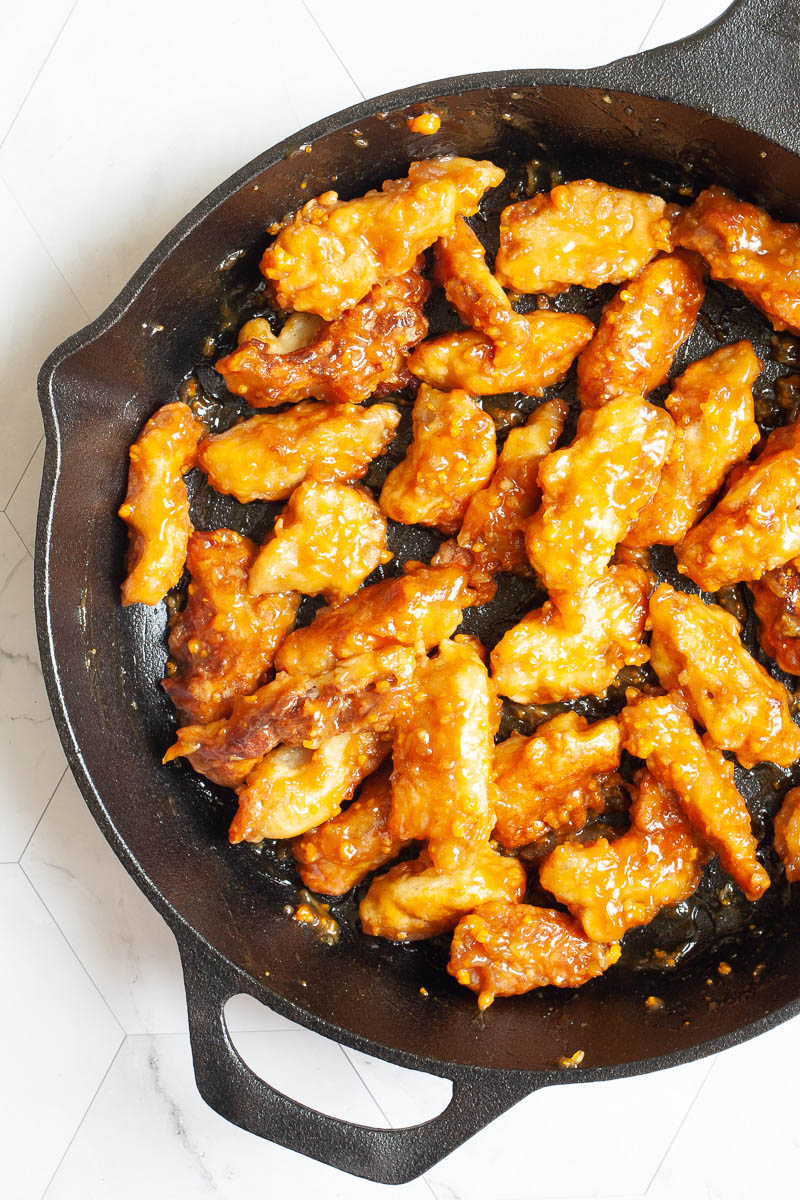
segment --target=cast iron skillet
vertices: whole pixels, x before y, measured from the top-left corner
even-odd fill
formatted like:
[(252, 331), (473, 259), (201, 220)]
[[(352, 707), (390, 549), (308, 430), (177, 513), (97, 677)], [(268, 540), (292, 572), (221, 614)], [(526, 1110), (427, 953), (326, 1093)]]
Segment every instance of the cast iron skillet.
[[(751, 1037), (800, 1011), (800, 938), (788, 936), (798, 917), (778, 879), (763, 915), (724, 922), (724, 903), (683, 914), (696, 939), (705, 920), (714, 941), (672, 971), (618, 969), (574, 994), (549, 990), (495, 1006), (481, 1023), (472, 997), (445, 976), (437, 950), (396, 950), (346, 931), (335, 950), (286, 917), (283, 907), (292, 897), (269, 855), (233, 852), (224, 838), (231, 805), (187, 770), (158, 762), (170, 735), (170, 715), (160, 687), (166, 613), (119, 607), (125, 532), (113, 515), (124, 494), (127, 447), (145, 420), (200, 358), (202, 342), (230, 295), (230, 276), (217, 268), (236, 250), (253, 248), (236, 268), (252, 272), (269, 223), (334, 183), (345, 198), (399, 174), (411, 158), (450, 151), (475, 157), (540, 156), (539, 142), (575, 176), (593, 175), (619, 185), (651, 186), (675, 197), (716, 180), (786, 219), (800, 219), (800, 125), (798, 117), (800, 3), (795, 0), (739, 0), (715, 24), (684, 42), (588, 71), (510, 71), (442, 80), (371, 100), (319, 122), (265, 153), (218, 188), (167, 236), (104, 315), (55, 350), (41, 370), (38, 389), (48, 437), (36, 545), (36, 611), (41, 654), (51, 705), (71, 767), (95, 818), (125, 867), (171, 926), (182, 955), (197, 1083), (215, 1111), (254, 1133), (361, 1176), (393, 1184), (414, 1178), (526, 1094), (549, 1083), (617, 1078), (684, 1062)], [(409, 1130), (380, 1130), (356, 1126), (309, 1110), (258, 1079), (233, 1048), (223, 1018), (224, 1002), (239, 991), (249, 993), (288, 1017), (354, 1048), (452, 1079), (454, 1099), (439, 1117)], [(766, 767), (744, 780), (758, 822), (767, 819), (789, 776)], [(753, 336), (760, 354), (771, 355), (769, 331), (760, 317), (726, 293), (734, 309), (732, 336)], [(408, 132), (404, 118), (429, 104), (444, 116), (440, 133), (424, 140)], [(586, 1056), (581, 1071), (558, 1071), (555, 1061), (581, 1048)], [(723, 955), (735, 968), (724, 980), (712, 969)], [(666, 1002), (657, 1012), (643, 1005), (651, 991)]]

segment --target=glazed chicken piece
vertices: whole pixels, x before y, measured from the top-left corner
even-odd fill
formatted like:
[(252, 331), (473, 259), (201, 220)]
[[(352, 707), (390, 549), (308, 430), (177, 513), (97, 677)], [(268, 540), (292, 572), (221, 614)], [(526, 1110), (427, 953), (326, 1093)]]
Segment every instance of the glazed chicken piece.
[(425, 851), (416, 859), (398, 864), (373, 880), (359, 908), (362, 929), (366, 934), (398, 941), (418, 940), (435, 936), (454, 929), (461, 917), (492, 900), (511, 902), (521, 899), (526, 887), (525, 870), (517, 859), (502, 856), (485, 844), (477, 849), (474, 855), (466, 864), (451, 870), (437, 869)]
[(448, 971), (461, 984), (478, 993), (478, 1008), (485, 1011), (497, 997), (520, 995), (543, 986), (578, 987), (604, 972), (620, 958), (620, 948), (617, 944), (603, 945), (586, 938), (574, 918), (557, 911), (524, 904), (497, 900), (485, 904), (458, 922), (452, 941)]
[(392, 796), (391, 785), (391, 765), (387, 764), (365, 780), (357, 797), (342, 813), (327, 820), (317, 828), (312, 829), (294, 842), (293, 851), (299, 874), (306, 887), (315, 892), (330, 895), (343, 895), (374, 871), (396, 857), (408, 843), (394, 836), (389, 827)]
[(582, 408), (597, 408), (617, 396), (633, 392), (644, 396), (666, 381), (675, 353), (692, 332), (705, 295), (703, 262), (696, 256), (682, 251), (654, 259), (620, 290), (604, 311), (595, 335), (578, 360), (578, 395)]
[(676, 380), (665, 405), (676, 425), (675, 437), (656, 492), (624, 540), (628, 546), (676, 545), (707, 510), (731, 467), (745, 460), (760, 436), (754, 417), (753, 384), (762, 366), (748, 340), (725, 347), (694, 363)]
[(158, 604), (179, 581), (184, 568), (189, 537), (192, 531), (187, 491), (182, 476), (196, 465), (198, 444), (205, 430), (186, 403), (176, 402), (162, 406), (148, 421), (129, 451), (130, 463), (126, 498), (118, 512), (129, 528), (127, 576), (122, 585), (122, 605), (141, 603), (152, 606)]
[(466, 571), (462, 565), (427, 566), (417, 563), (399, 577), (387, 579), (365, 587), (339, 607), (321, 609), (309, 626), (295, 631), (284, 640), (276, 656), (277, 669), (294, 673), (317, 674), (331, 670), (340, 662), (353, 656), (402, 645), (416, 648), (420, 653), (430, 650), (452, 635), (461, 622), (463, 609), (476, 603), (476, 595), (470, 588)]
[(631, 828), (611, 843), (604, 836), (588, 846), (571, 841), (556, 847), (540, 868), (540, 884), (568, 908), (592, 941), (606, 943), (620, 940), (630, 929), (649, 923), (663, 907), (679, 903), (692, 895), (699, 885), (706, 857), (676, 796), (658, 782), (646, 770), (638, 774), (639, 795), (630, 810)]
[(505, 173), (490, 162), (447, 156), (411, 163), (407, 179), (384, 181), (381, 192), (373, 191), (357, 199), (341, 202), (336, 192), (329, 191), (305, 204), (266, 250), (261, 261), (262, 274), (273, 283), (278, 305), (282, 308), (313, 312), (331, 321), (360, 301), (375, 285), (410, 272), (420, 254), (451, 229), (458, 215), (473, 216), (485, 191), (500, 184)]
[(675, 429), (670, 416), (637, 395), (626, 395), (610, 401), (599, 409), (584, 412), (578, 421), (577, 436), (569, 447), (555, 451), (541, 462), (538, 479), (543, 503), (527, 524), (526, 543), (531, 562), (552, 597), (563, 606), (570, 604), (570, 596), (601, 577), (614, 552), (658, 487), (661, 470), (672, 444)]
[(764, 651), (774, 659), (782, 670), (791, 674), (800, 675), (800, 572), (796, 564), (788, 564), (764, 575), (760, 581), (749, 582), (749, 586), (753, 599), (753, 606), (760, 623), (760, 639)]
[(794, 788), (787, 793), (774, 821), (774, 841), (775, 849), (784, 864), (787, 881), (791, 883), (800, 880), (800, 788)]
[(725, 491), (714, 509), (686, 535), (677, 548), (678, 568), (704, 590), (713, 592), (742, 581), (758, 580), (767, 572), (788, 562), (800, 554), (800, 492), (797, 487), (800, 474), (800, 421), (774, 430), (767, 439), (764, 448), (754, 461), (741, 464), (732, 471)]
[(219, 529), (208, 533), (195, 531), (189, 539), (186, 564), (191, 578), (185, 606), (169, 633), (169, 647), (174, 669), (161, 684), (184, 719), (204, 725), (230, 714), (235, 696), (249, 694), (263, 682), (273, 662), (275, 650), (293, 625), (300, 598), (296, 591), (284, 591), (271, 596), (253, 597), (247, 592), (248, 574), (256, 558), (257, 548), (253, 542), (231, 530)]
[(765, 760), (789, 767), (800, 755), (800, 728), (792, 720), (787, 689), (769, 675), (741, 643), (739, 621), (725, 609), (713, 604), (706, 605), (698, 596), (676, 591), (662, 583), (650, 599), (650, 616), (652, 627), (651, 662), (665, 691), (681, 692), (692, 717), (705, 728), (716, 747), (735, 753), (742, 766), (748, 769)]
[(650, 586), (647, 572), (633, 565), (614, 565), (581, 592), (573, 596), (573, 608), (567, 620), (550, 600), (507, 631), (491, 653), (492, 673), (498, 692), (518, 703), (551, 703), (590, 694), (602, 695), (624, 666), (640, 665), (649, 659), (649, 648), (641, 644), (647, 616), (647, 602)]
[(316, 749), (299, 746), (278, 746), (266, 755), (247, 776), (245, 785), (238, 792), (239, 807), (229, 830), (229, 842), (259, 842), (267, 838), (290, 838), (306, 832), (337, 814), (361, 781), (387, 757), (391, 747), (389, 740), (368, 729), (338, 735), (321, 743)]
[(407, 386), (412, 381), (405, 364), (407, 353), (426, 336), (428, 326), (422, 310), (431, 287), (416, 269), (374, 287), (363, 300), (327, 326), (311, 344), (287, 354), (275, 353), (270, 343), (260, 339), (250, 323), (252, 337), (216, 363), (216, 370), (222, 375), (229, 390), (246, 398), (251, 406), (259, 408), (315, 397), (327, 402), (357, 402)]
[(451, 872), (468, 861), (480, 844), (487, 842), (495, 822), (491, 783), (493, 739), (501, 716), (494, 691), (478, 649), (469, 640), (443, 641), (435, 658), (424, 661), (417, 673), (412, 697), (397, 719), (393, 744), (392, 808), (389, 825), (394, 836), (405, 841), (429, 838), (428, 851), (436, 869)]
[(518, 849), (554, 831), (583, 828), (590, 811), (599, 812), (605, 808), (603, 789), (604, 773), (613, 772), (620, 763), (621, 742), (616, 720), (609, 717), (590, 726), (584, 717), (570, 711), (543, 723), (530, 738), (515, 733), (495, 747), (493, 765), (496, 823), (493, 836), (505, 849)]
[(680, 696), (649, 697), (642, 695), (630, 701), (618, 718), (624, 746), (631, 754), (643, 759), (657, 782), (675, 793), (699, 840), (719, 856), (721, 864), (750, 900), (758, 899), (769, 887), (769, 876), (756, 858), (757, 839), (753, 836), (748, 808), (733, 782), (733, 767), (718, 750), (701, 741)]
[(501, 285), (521, 293), (534, 292), (555, 295), (576, 284), (592, 289), (607, 283), (621, 283), (633, 278), (660, 251), (673, 250), (672, 209), (658, 196), (619, 189), (589, 179), (563, 184), (505, 208), (500, 217), (500, 245), (496, 262), (496, 275)]
[(716, 186), (703, 191), (677, 223), (675, 233), (678, 244), (700, 253), (709, 264), (711, 276), (739, 290), (766, 315), (777, 331), (788, 330), (800, 335), (800, 225), (780, 223), (774, 220), (762, 209), (740, 200), (730, 191)]
[(330, 601), (339, 601), (356, 592), (367, 576), (378, 566), (392, 560), (387, 547), (386, 523), (372, 495), (367, 489), (336, 482), (321, 482), (312, 480), (299, 485), (275, 523), (273, 533), (258, 552), (249, 577), (249, 592), (255, 596), (292, 589), (307, 595), (323, 595)]
[(413, 408), (413, 440), (403, 461), (390, 472), (383, 486), (380, 501), (383, 512), (390, 518), (401, 523), (432, 526), (447, 534), (453, 534), (458, 530), (472, 496), (487, 484), (494, 470), (497, 458), (494, 422), (464, 390), (437, 391), (422, 384)]
[(476, 493), (469, 502), (458, 536), (459, 545), (471, 551), (487, 578), (500, 571), (528, 576), (532, 571), (525, 547), (525, 528), (541, 497), (537, 479), (541, 460), (553, 450), (562, 432), (568, 409), (565, 401), (555, 398), (536, 409), (524, 427), (511, 429), (499, 456), (494, 474), (487, 487)]
[(233, 496), (242, 503), (258, 500), (283, 500), (306, 478), (355, 482), (364, 475), (373, 459), (384, 453), (392, 440), (400, 420), (400, 412), (393, 404), (382, 403), (363, 408), (356, 405), (306, 401), (283, 413), (256, 416), (235, 425), (223, 433), (206, 438), (200, 445), (198, 462), (215, 491)]
[(528, 339), (528, 330), (525, 318), (514, 311), (506, 294), (486, 264), (484, 247), (474, 232), (463, 218), (459, 217), (450, 233), (441, 238), (435, 245), (435, 279), (444, 288), (447, 299), (456, 310), (463, 323), (488, 337), (495, 347), (495, 358), (512, 358)]

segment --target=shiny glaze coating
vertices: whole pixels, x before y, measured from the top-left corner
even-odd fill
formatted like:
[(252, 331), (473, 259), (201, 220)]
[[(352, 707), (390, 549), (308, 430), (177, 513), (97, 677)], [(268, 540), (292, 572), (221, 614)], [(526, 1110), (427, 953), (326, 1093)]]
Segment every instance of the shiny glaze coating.
[(800, 571), (794, 563), (764, 574), (760, 581), (751, 581), (748, 585), (753, 598), (753, 606), (759, 621), (761, 644), (766, 653), (774, 658), (780, 668), (790, 674), (800, 675)]
[(800, 788), (794, 788), (787, 793), (775, 818), (774, 825), (774, 843), (776, 851), (784, 864), (787, 882), (800, 882)]

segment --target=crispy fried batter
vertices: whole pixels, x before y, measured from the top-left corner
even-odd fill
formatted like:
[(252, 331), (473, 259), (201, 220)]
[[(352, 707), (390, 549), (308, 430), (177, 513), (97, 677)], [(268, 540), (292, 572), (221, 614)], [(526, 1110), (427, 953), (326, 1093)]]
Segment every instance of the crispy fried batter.
[(481, 1010), (488, 1008), (497, 996), (515, 996), (543, 986), (578, 987), (604, 972), (620, 958), (619, 945), (602, 945), (587, 939), (572, 918), (554, 910), (501, 901), (491, 901), (460, 920), (453, 936), (448, 971), (461, 984), (478, 993), (478, 1005)]
[(575, 698), (588, 694), (602, 695), (624, 665), (640, 665), (649, 659), (649, 649), (640, 643), (644, 633), (650, 584), (646, 572), (634, 565), (614, 565), (586, 588), (572, 596), (573, 608), (566, 619), (550, 600), (505, 633), (491, 653), (492, 673), (499, 693), (519, 703), (546, 703)]
[(261, 548), (250, 572), (249, 588), (252, 595), (293, 590), (309, 595), (323, 594), (329, 601), (339, 601), (356, 592), (365, 579), (378, 565), (387, 563), (393, 557), (387, 548), (386, 522), (368, 489), (332, 482), (306, 481), (296, 489), (275, 524), (273, 534)]
[(252, 407), (268, 407), (287, 402), (300, 401), (312, 396), (328, 402), (357, 402), (407, 386), (411, 379), (405, 364), (406, 354), (426, 335), (428, 325), (421, 309), (431, 289), (417, 269), (375, 286), (363, 300), (322, 330), (314, 343), (287, 354), (276, 353), (270, 343), (257, 339), (247, 341), (215, 364), (230, 391), (245, 397)]
[(700, 882), (705, 857), (676, 796), (660, 784), (645, 770), (639, 774), (639, 794), (631, 809), (631, 827), (625, 834), (611, 843), (604, 837), (587, 846), (573, 841), (556, 847), (540, 869), (540, 883), (581, 922), (585, 934), (594, 941), (604, 943), (619, 940), (631, 929), (651, 921), (663, 907), (678, 903), (692, 895)]
[(380, 499), (382, 509), (389, 518), (402, 523), (433, 526), (450, 535), (458, 530), (471, 497), (489, 481), (496, 464), (496, 439), (494, 422), (465, 391), (439, 392), (422, 384), (413, 408), (413, 440), (403, 461), (390, 472), (383, 486)]
[(500, 284), (519, 292), (556, 294), (575, 284), (594, 288), (606, 283), (621, 283), (634, 277), (659, 252), (673, 249), (671, 210), (660, 197), (616, 188), (589, 179), (561, 185), (506, 208), (500, 217), (500, 246), (496, 263), (496, 274)]
[(578, 360), (578, 394), (582, 408), (596, 408), (617, 396), (632, 392), (646, 395), (666, 381), (676, 351), (692, 332), (705, 295), (703, 262), (697, 256), (684, 252), (658, 257), (621, 289), (605, 309), (595, 335)]
[(264, 253), (260, 264), (264, 276), (273, 281), (278, 304), (283, 308), (314, 312), (331, 321), (364, 297), (378, 283), (410, 271), (420, 253), (451, 229), (457, 215), (473, 216), (486, 189), (500, 184), (505, 173), (489, 162), (446, 156), (411, 163), (407, 179), (384, 181), (381, 192), (373, 191), (358, 199), (342, 202), (332, 190), (305, 204)]
[(787, 882), (796, 882), (800, 880), (800, 788), (794, 788), (787, 793), (774, 821), (774, 841), (775, 849), (784, 864)]
[(542, 461), (538, 476), (543, 502), (527, 525), (526, 542), (530, 560), (553, 598), (568, 603), (570, 596), (601, 576), (616, 548), (657, 489), (661, 471), (672, 444), (675, 429), (670, 416), (633, 393), (610, 401), (599, 409), (584, 412), (579, 420), (577, 435), (569, 447), (553, 452)]
[(486, 265), (484, 248), (477, 236), (462, 217), (458, 217), (451, 232), (440, 239), (435, 246), (435, 278), (444, 288), (448, 300), (455, 308), (464, 324), (484, 334), (495, 346), (495, 358), (502, 357), (509, 358), (528, 341), (528, 328), (524, 317), (515, 313), (505, 292)]
[(800, 554), (800, 422), (772, 431), (756, 460), (734, 468), (722, 497), (714, 509), (687, 534), (676, 550), (679, 570), (705, 590), (713, 592), (739, 582), (760, 579), (766, 572), (783, 565)]
[(524, 868), (516, 859), (502, 856), (484, 844), (467, 863), (455, 869), (443, 871), (433, 865), (426, 851), (417, 859), (395, 865), (385, 874), (375, 878), (360, 905), (361, 924), (365, 933), (398, 941), (417, 940), (435, 936), (453, 929), (463, 915), (492, 900), (513, 901), (520, 899), (524, 893), (526, 880)]
[(642, 511), (625, 540), (628, 546), (676, 545), (691, 527), (702, 517), (731, 467), (745, 459), (760, 436), (754, 417), (753, 383), (762, 366), (748, 340), (724, 347), (694, 363), (676, 380), (665, 405), (676, 423), (676, 433), (656, 494)]
[(194, 532), (188, 541), (187, 566), (191, 579), (184, 608), (169, 633), (169, 649), (177, 669), (161, 682), (179, 712), (194, 723), (206, 724), (230, 714), (235, 696), (250, 693), (264, 681), (279, 643), (292, 627), (301, 596), (293, 591), (253, 599), (247, 591), (248, 574), (258, 551), (254, 543), (230, 529), (219, 529), (212, 532)]
[(753, 598), (753, 606), (760, 623), (760, 638), (763, 650), (775, 660), (780, 668), (790, 674), (800, 675), (800, 572), (795, 564), (788, 564), (764, 575), (760, 581), (753, 581), (748, 584)]
[(322, 742), (316, 750), (300, 746), (278, 746), (267, 754), (247, 776), (246, 785), (238, 791), (239, 807), (229, 830), (229, 842), (259, 842), (267, 838), (289, 838), (304, 833), (337, 814), (363, 778), (377, 767), (390, 751), (390, 741), (368, 729), (335, 736)]
[(505, 848), (514, 849), (530, 843), (553, 831), (582, 828), (590, 811), (600, 812), (604, 809), (603, 773), (614, 771), (620, 762), (621, 742), (616, 720), (611, 717), (589, 726), (585, 718), (569, 711), (557, 716), (539, 726), (533, 736), (525, 737), (515, 733), (495, 747), (493, 763), (496, 821), (493, 837)]
[(749, 812), (733, 781), (733, 767), (717, 749), (702, 743), (679, 696), (650, 697), (642, 695), (630, 701), (619, 717), (624, 747), (632, 754), (643, 759), (656, 781), (675, 792), (699, 839), (718, 855), (722, 865), (750, 900), (758, 899), (769, 887), (769, 877), (756, 858), (757, 841), (752, 832)]
[(182, 476), (196, 465), (198, 442), (206, 430), (185, 403), (175, 402), (160, 407), (146, 424), (129, 451), (130, 463), (126, 498), (118, 513), (129, 528), (127, 576), (122, 585), (122, 605), (141, 603), (156, 606), (179, 581), (184, 567), (188, 540), (192, 530), (187, 492)]
[(767, 316), (776, 330), (789, 330), (800, 335), (800, 225), (780, 223), (774, 220), (762, 209), (740, 200), (731, 191), (715, 186), (702, 192), (676, 225), (676, 241), (681, 245), (702, 254), (708, 263), (712, 277), (738, 289)]

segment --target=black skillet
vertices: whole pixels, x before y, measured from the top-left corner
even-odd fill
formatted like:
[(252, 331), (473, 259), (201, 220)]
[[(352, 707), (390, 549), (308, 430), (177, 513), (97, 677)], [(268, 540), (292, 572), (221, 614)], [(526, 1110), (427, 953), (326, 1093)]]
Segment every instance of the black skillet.
[[(696, 902), (669, 914), (627, 953), (623, 965), (575, 994), (550, 990), (495, 1005), (479, 1022), (473, 998), (445, 976), (441, 947), (395, 948), (361, 937), (345, 919), (341, 944), (332, 949), (284, 914), (296, 895), (288, 870), (273, 854), (231, 849), (224, 838), (231, 801), (180, 767), (159, 765), (171, 735), (169, 708), (158, 684), (163, 667), (166, 612), (119, 607), (125, 532), (113, 515), (125, 491), (127, 447), (145, 420), (201, 358), (204, 338), (254, 279), (267, 225), (332, 184), (347, 198), (398, 175), (412, 158), (447, 152), (512, 162), (535, 157), (573, 177), (594, 176), (622, 186), (648, 187), (678, 199), (715, 180), (786, 219), (800, 219), (800, 4), (795, 0), (739, 0), (716, 23), (684, 42), (588, 71), (512, 71), (442, 80), (384, 96), (323, 120), (262, 155), (214, 191), (167, 236), (104, 315), (56, 349), (42, 369), (38, 386), (48, 439), (36, 545), (36, 611), (42, 661), (55, 719), (73, 771), (95, 818), (122, 862), (171, 927), (181, 948), (197, 1085), (214, 1110), (245, 1129), (357, 1175), (392, 1183), (413, 1179), (521, 1098), (546, 1084), (622, 1077), (688, 1061), (751, 1037), (800, 1011), (800, 946), (797, 896), (792, 904), (772, 859), (774, 885), (761, 909), (744, 907), (716, 875)], [(408, 1130), (362, 1128), (315, 1112), (273, 1090), (246, 1066), (230, 1042), (222, 1011), (227, 998), (246, 991), (282, 1014), (343, 1044), (453, 1080), (453, 1101), (439, 1117)], [(693, 357), (737, 336), (751, 336), (768, 363), (759, 403), (766, 427), (777, 420), (771, 380), (792, 368), (793, 346), (773, 343), (765, 322), (725, 288), (712, 288), (707, 314), (689, 350)], [(790, 775), (764, 766), (739, 778), (768, 846), (771, 815)], [(443, 117), (440, 133), (423, 139), (407, 130), (405, 117), (431, 106)], [(564, 1072), (554, 1064), (582, 1048), (583, 1068)], [(721, 956), (734, 968), (725, 978), (714, 970)], [(644, 1006), (650, 992), (665, 1001), (661, 1010)], [(228, 272), (232, 253), (248, 251)]]

